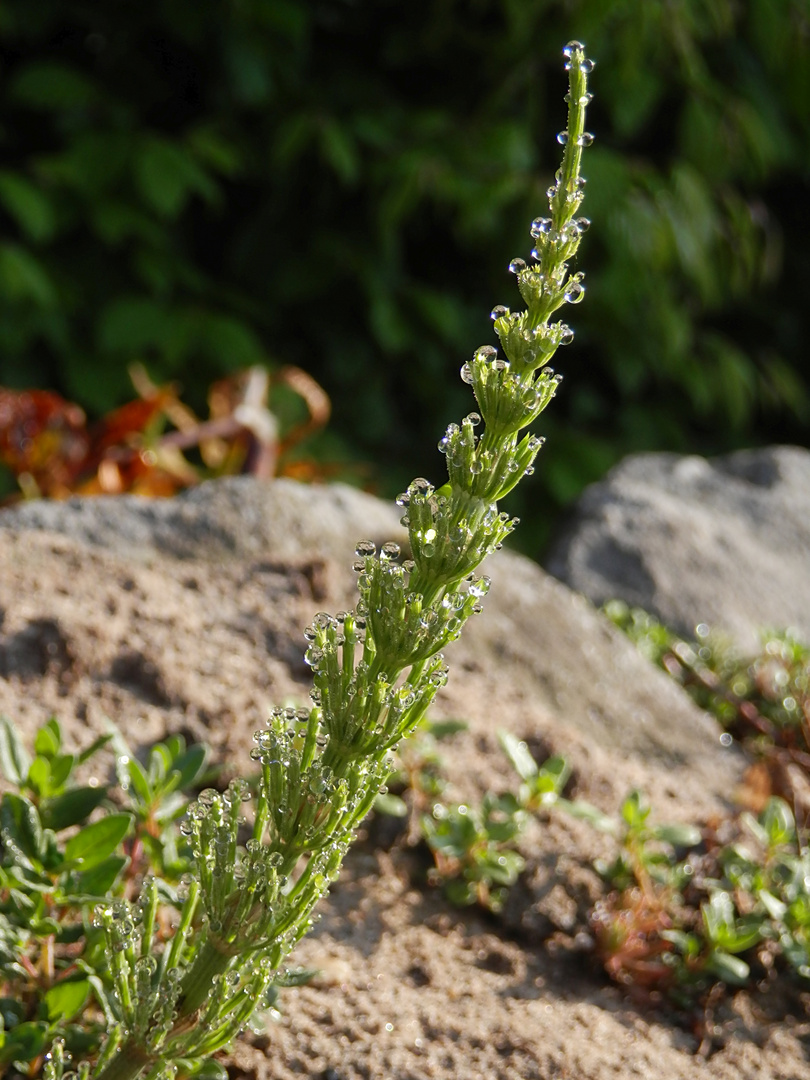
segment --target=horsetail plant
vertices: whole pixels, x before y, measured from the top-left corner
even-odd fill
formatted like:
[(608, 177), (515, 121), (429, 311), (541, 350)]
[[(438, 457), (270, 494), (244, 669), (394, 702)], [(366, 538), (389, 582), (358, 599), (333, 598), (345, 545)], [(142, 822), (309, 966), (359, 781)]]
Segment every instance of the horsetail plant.
[[(548, 366), (558, 347), (569, 343), (574, 334), (563, 321), (549, 321), (557, 310), (584, 297), (583, 274), (568, 269), (589, 222), (579, 215), (585, 182), (580, 173), (582, 151), (593, 139), (585, 130), (587, 77), (593, 67), (579, 42), (571, 42), (564, 50), (569, 80), (567, 129), (557, 137), (563, 148), (562, 164), (548, 193), (548, 216), (532, 221), (532, 263), (516, 258), (509, 265), (527, 308), (514, 312), (500, 305), (491, 311), (501, 350), (484, 344), (461, 369), (461, 379), (472, 387), (480, 411), (449, 427), (439, 445), (447, 460), (448, 481), (438, 488), (420, 477), (398, 499), (409, 534), (410, 556), (402, 560), (399, 546), (362, 541), (356, 546), (359, 599), (353, 611), (317, 614), (305, 634), (314, 683), (311, 708), (274, 709), (267, 728), (256, 733), (252, 756), (262, 770), (255, 797), (248, 782), (236, 779), (223, 794), (207, 788), (191, 807), (182, 828), (191, 843), (196, 866), (177, 901), (176, 925), (167, 929), (163, 885), (147, 878), (136, 903), (120, 900), (98, 906), (93, 919), (105, 934), (114, 986), (111, 1004), (115, 1022), (93, 1073), (96, 1080), (125, 1080), (199, 1071), (210, 1056), (230, 1042), (277, 985), (285, 982), (284, 959), (311, 925), (313, 908), (336, 876), (356, 830), (372, 806), (391, 768), (389, 752), (419, 725), (448, 675), (442, 649), (457, 637), (489, 588), (489, 579), (477, 572), (484, 558), (500, 546), (518, 523), (497, 505), (532, 468), (542, 440), (527, 430), (553, 398), (561, 378)], [(46, 1066), (50, 1080), (59, 1080), (65, 1063), (57, 1051)]]

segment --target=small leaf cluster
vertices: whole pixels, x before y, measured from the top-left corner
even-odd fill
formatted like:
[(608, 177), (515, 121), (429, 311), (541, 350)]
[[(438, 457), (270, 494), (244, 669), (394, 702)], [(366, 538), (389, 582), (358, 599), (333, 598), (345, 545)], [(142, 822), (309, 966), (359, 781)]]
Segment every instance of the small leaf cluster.
[(433, 803), (440, 800), (447, 787), (447, 779), (440, 747), (442, 742), (467, 729), (467, 722), (458, 719), (434, 720), (428, 716), (412, 735), (401, 742), (395, 754), (393, 767), (387, 781), (387, 789), (379, 794), (374, 803), (374, 812), (397, 818), (408, 818), (407, 842), (414, 846), (422, 836), (421, 820), (423, 815), (430, 812)]
[[(807, 851), (787, 802), (774, 796), (757, 817), (743, 813), (735, 827), (737, 838), (718, 845), (708, 833), (696, 845), (688, 833), (625, 828), (621, 853), (612, 865), (600, 868), (613, 890), (591, 915), (598, 952), (608, 972), (620, 982), (658, 992), (668, 990), (677, 1001), (685, 1002), (719, 982), (734, 986), (748, 983), (754, 965), (761, 975), (786, 967), (802, 980), (809, 978), (810, 879)], [(686, 855), (679, 853), (682, 845), (693, 845)], [(627, 821), (627, 802), (622, 813)], [(664, 847), (653, 840), (666, 840)], [(631, 798), (638, 805), (639, 795)]]
[(687, 824), (657, 824), (650, 821), (651, 807), (645, 796), (640, 791), (632, 791), (622, 803), (618, 819), (607, 815), (583, 800), (560, 803), (573, 816), (589, 821), (594, 827), (615, 837), (619, 844), (619, 852), (610, 864), (600, 862), (596, 864), (598, 870), (614, 889), (625, 890), (640, 882), (670, 884), (672, 872), (671, 853), (673, 849), (694, 847), (701, 842), (701, 830), (695, 826)]
[(795, 631), (766, 631), (762, 634), (760, 652), (754, 657), (741, 656), (721, 633), (701, 623), (696, 629), (697, 641), (684, 640), (642, 609), (629, 607), (624, 602), (615, 600), (607, 603), (603, 609), (609, 618), (625, 632), (647, 658), (662, 667), (686, 689), (701, 707), (713, 713), (726, 729), (756, 751), (768, 745), (802, 753), (810, 753), (810, 645), (802, 641)]
[[(436, 862), (428, 880), (441, 884), (448, 899), (459, 907), (475, 903), (497, 913), (525, 865), (518, 844), (531, 814), (554, 808), (589, 823), (616, 840), (615, 856), (594, 864), (608, 889), (589, 915), (588, 929), (594, 938), (596, 954), (610, 976), (623, 985), (656, 997), (666, 992), (674, 1003), (687, 1007), (718, 984), (741, 986), (758, 977), (787, 969), (801, 980), (810, 979), (810, 861), (806, 832), (799, 830), (787, 802), (771, 797), (757, 816), (747, 812), (718, 826), (700, 828), (690, 823), (654, 823), (650, 803), (640, 791), (630, 792), (614, 817), (584, 801), (563, 796), (571, 771), (565, 759), (555, 755), (539, 766), (524, 742), (503, 731), (499, 741), (521, 780), (517, 793), (485, 794), (480, 805), (449, 804), (433, 799), (431, 812), (420, 814), (420, 830)], [(440, 761), (431, 753), (428, 772), (413, 768), (408, 774), (418, 785), (426, 775), (432, 792), (443, 793), (445, 783)], [(424, 802), (425, 792), (404, 792), (412, 806)]]
[(720, 740), (728, 745), (736, 738), (754, 763), (745, 776), (741, 800), (759, 810), (770, 795), (777, 795), (791, 804), (802, 800), (810, 759), (810, 646), (793, 631), (763, 631), (759, 653), (743, 657), (723, 634), (700, 623), (696, 628), (696, 640), (687, 642), (640, 608), (630, 609), (624, 602), (613, 600), (603, 607), (609, 618), (625, 632), (647, 658), (667, 671), (690, 695), (700, 707), (712, 713), (725, 729)]
[[(428, 759), (430, 767), (410, 770), (411, 786), (418, 786), (410, 792), (411, 805), (427, 807), (418, 814), (419, 834), (426, 843), (436, 865), (427, 877), (432, 884), (441, 884), (449, 900), (459, 906), (477, 904), (493, 912), (500, 911), (510, 887), (514, 885), (525, 866), (525, 860), (516, 847), (532, 813), (558, 802), (571, 772), (562, 757), (554, 756), (538, 767), (525, 743), (504, 731), (499, 737), (503, 749), (522, 780), (518, 793), (485, 793), (480, 805), (445, 803), (439, 798), (445, 787), (435, 754)], [(412, 753), (406, 741), (403, 748), (406, 754)], [(428, 789), (420, 786), (426, 778)]]
[[(13, 722), (0, 716), (0, 769), (9, 787), (0, 798), (0, 1019), (0, 1070), (36, 1071), (50, 1046), (60, 1058), (86, 1059), (96, 1051), (113, 1017), (107, 953), (101, 929), (93, 926), (88, 913), (100, 902), (124, 895), (136, 875), (146, 872), (161, 875), (165, 901), (170, 900), (172, 880), (189, 867), (187, 848), (184, 853), (173, 824), (188, 802), (188, 793), (204, 772), (207, 753), (202, 745), (187, 749), (177, 736), (153, 748), (146, 770), (136, 760), (117, 731), (100, 737), (79, 754), (65, 751), (59, 722), (53, 717), (37, 730), (30, 756)], [(119, 792), (93, 775), (84, 783), (76, 779), (101, 761), (99, 755), (111, 742), (118, 752)]]
[(149, 749), (144, 766), (134, 755), (118, 731), (113, 729), (110, 739), (111, 748), (116, 752), (116, 771), (119, 787), (128, 799), (128, 807), (134, 819), (134, 839), (131, 847), (132, 875), (147, 870), (169, 880), (175, 880), (190, 869), (188, 845), (179, 843), (183, 839), (175, 825), (186, 812), (189, 799), (188, 793), (212, 777), (216, 771), (209, 766), (209, 750), (205, 744), (197, 743), (187, 747), (182, 736), (172, 735)]
[(423, 835), (435, 859), (435, 871), (429, 875), (429, 881), (443, 885), (445, 894), (454, 905), (463, 906), (475, 903), (496, 912), (502, 907), (509, 887), (513, 886), (526, 863), (514, 845), (526, 825), (526, 815), (517, 798), (510, 793), (499, 795), (487, 792), (480, 805), (454, 804), (448, 807), (442, 803), (435, 803), (431, 814), (422, 816)]

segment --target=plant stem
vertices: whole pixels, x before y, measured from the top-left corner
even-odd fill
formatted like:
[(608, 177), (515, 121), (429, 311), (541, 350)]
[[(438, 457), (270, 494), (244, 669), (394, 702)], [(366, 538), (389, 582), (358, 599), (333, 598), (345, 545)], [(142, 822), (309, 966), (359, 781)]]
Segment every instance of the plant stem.
[(145, 1068), (149, 1067), (154, 1063), (154, 1059), (142, 1051), (133, 1040), (127, 1040), (113, 1058), (97, 1076), (94, 1080), (134, 1080)]
[(178, 1019), (187, 1018), (203, 1005), (209, 995), (215, 978), (225, 972), (232, 962), (232, 956), (219, 949), (209, 936), (201, 948), (183, 981), (183, 991), (178, 1002)]

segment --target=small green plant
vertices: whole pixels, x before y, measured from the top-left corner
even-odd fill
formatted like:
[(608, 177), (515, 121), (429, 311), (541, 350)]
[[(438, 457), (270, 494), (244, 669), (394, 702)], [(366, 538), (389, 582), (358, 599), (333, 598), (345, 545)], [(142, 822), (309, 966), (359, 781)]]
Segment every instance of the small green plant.
[(748, 805), (759, 811), (769, 796), (776, 795), (792, 803), (797, 796), (796, 777), (810, 778), (810, 647), (791, 631), (766, 631), (761, 636), (761, 649), (755, 657), (743, 657), (722, 634), (701, 623), (696, 628), (696, 641), (685, 641), (643, 610), (613, 600), (603, 607), (608, 617), (627, 634), (645, 656), (665, 670), (686, 689), (700, 707), (712, 713), (724, 727), (723, 741), (737, 739), (755, 763), (748, 776)]
[[(565, 798), (563, 792), (571, 771), (565, 760), (555, 755), (539, 766), (523, 741), (503, 732), (499, 740), (521, 781), (517, 793), (486, 794), (480, 806), (434, 804), (431, 814), (421, 815), (422, 833), (437, 863), (432, 880), (441, 883), (450, 902), (459, 905), (476, 903), (497, 913), (525, 864), (516, 847), (530, 814), (555, 807), (615, 838), (617, 851), (612, 858), (594, 863), (607, 889), (590, 914), (588, 928), (595, 938), (595, 952), (608, 974), (620, 984), (658, 1000), (664, 992), (673, 1003), (688, 1009), (722, 985), (739, 986), (752, 981), (752, 966), (762, 975), (786, 969), (802, 980), (810, 979), (810, 858), (807, 831), (798, 828), (788, 804), (779, 797), (770, 798), (758, 816), (748, 813), (702, 829), (692, 824), (651, 822), (651, 806), (642, 793), (633, 790), (622, 803), (618, 816), (608, 815), (583, 800)], [(433, 782), (443, 791), (441, 776)]]
[[(569, 77), (568, 122), (558, 141), (564, 146), (562, 163), (548, 192), (549, 214), (532, 222), (532, 264), (516, 257), (509, 265), (527, 309), (493, 308), (492, 317), (501, 348), (483, 345), (461, 369), (462, 380), (473, 388), (479, 411), (449, 426), (439, 445), (447, 461), (448, 480), (440, 488), (418, 477), (399, 498), (411, 548), (404, 560), (397, 544), (358, 543), (356, 564), (360, 597), (353, 611), (317, 614), (305, 634), (314, 683), (309, 706), (274, 709), (268, 727), (256, 733), (252, 756), (261, 772), (256, 786), (235, 778), (224, 792), (209, 788), (189, 808), (180, 827), (193, 855), (193, 868), (177, 891), (167, 895), (159, 873), (175, 865), (175, 851), (151, 833), (160, 792), (172, 797), (171, 763), (158, 753), (145, 772), (135, 767), (127, 773), (138, 813), (107, 816), (78, 835), (100, 828), (128, 830), (137, 816), (145, 859), (158, 856), (139, 893), (96, 903), (87, 933), (104, 935), (108, 958), (107, 1039), (99, 1055), (83, 1061), (82, 1076), (92, 1064), (94, 1080), (130, 1080), (196, 1073), (245, 1026), (259, 1005), (289, 978), (283, 961), (311, 925), (312, 910), (337, 874), (357, 828), (372, 807), (391, 769), (390, 752), (421, 723), (448, 674), (441, 649), (458, 637), (467, 619), (479, 612), (490, 581), (476, 572), (483, 559), (502, 545), (517, 523), (497, 505), (532, 469), (543, 440), (525, 431), (552, 400), (561, 380), (548, 365), (560, 345), (570, 344), (574, 333), (563, 321), (549, 321), (556, 311), (584, 296), (583, 274), (569, 270), (589, 221), (579, 215), (584, 192), (580, 157), (593, 138), (585, 129), (588, 72), (594, 67), (577, 41), (564, 49)], [(9, 823), (26, 845), (5, 845), (13, 867), (50, 842), (33, 834), (27, 809)], [(58, 1042), (48, 1065), (48, 1080), (59, 1080), (66, 1060)], [(166, 906), (175, 915), (170, 934), (165, 929)], [(46, 1028), (42, 1046), (56, 1033)]]
[[(619, 857), (601, 869), (612, 890), (591, 915), (598, 953), (609, 974), (619, 982), (652, 992), (666, 991), (683, 1005), (706, 993), (716, 982), (737, 986), (748, 983), (753, 965), (764, 975), (786, 967), (802, 980), (810, 978), (810, 881), (806, 837), (801, 837), (785, 800), (773, 797), (758, 816), (743, 813), (738, 822), (728, 823), (737, 835), (733, 840), (719, 845), (709, 831), (701, 838), (657, 830), (627, 825)], [(647, 813), (642, 799), (636, 794), (623, 806), (623, 819)], [(677, 849), (688, 843), (693, 848), (684, 854)]]
[(613, 600), (602, 608), (609, 618), (627, 634), (641, 652), (683, 685), (701, 707), (713, 713), (728, 731), (754, 749), (765, 744), (804, 754), (810, 753), (810, 647), (792, 631), (765, 631), (761, 636), (761, 650), (754, 658), (741, 656), (721, 633), (701, 623), (696, 628), (697, 641), (684, 640), (642, 609), (630, 608), (621, 601)]
[[(163, 904), (158, 931), (167, 941), (172, 934), (167, 913), (176, 902), (180, 876), (191, 871), (190, 849), (174, 824), (188, 806), (190, 790), (200, 783), (206, 771), (207, 750), (201, 744), (187, 749), (178, 735), (153, 748), (144, 770), (116, 730), (77, 754), (64, 752), (59, 722), (53, 717), (37, 731), (31, 758), (12, 723), (3, 716), (0, 720), (0, 769), (9, 787), (0, 800), (1, 857), (0, 868), (0, 1074), (8, 1070), (35, 1076), (49, 1047), (88, 1065), (115, 1015), (111, 999), (113, 991), (103, 933), (87, 915), (97, 903), (124, 902), (144, 874), (150, 874)], [(117, 753), (118, 794), (92, 774), (82, 784), (76, 775), (100, 764), (109, 743)]]
[(421, 819), (423, 835), (436, 861), (435, 870), (429, 876), (429, 881), (442, 885), (449, 900), (460, 907), (475, 903), (495, 912), (502, 907), (509, 887), (513, 886), (526, 863), (513, 845), (525, 828), (526, 814), (517, 798), (509, 793), (498, 795), (489, 792), (484, 795), (480, 806), (434, 804), (432, 814), (424, 814)]
[(563, 758), (555, 755), (538, 767), (525, 743), (503, 731), (499, 737), (503, 749), (521, 779), (518, 793), (485, 794), (480, 806), (435, 804), (431, 813), (422, 816), (423, 835), (436, 860), (433, 880), (442, 883), (446, 894), (453, 903), (461, 905), (475, 903), (496, 912), (503, 906), (508, 890), (515, 882), (526, 864), (515, 846), (525, 828), (530, 814), (557, 803), (571, 771)]

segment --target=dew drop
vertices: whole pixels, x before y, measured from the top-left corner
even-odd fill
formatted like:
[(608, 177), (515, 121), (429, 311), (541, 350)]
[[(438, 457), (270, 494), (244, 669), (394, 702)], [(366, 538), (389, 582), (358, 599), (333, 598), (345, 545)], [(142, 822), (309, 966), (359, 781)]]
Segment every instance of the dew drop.
[(574, 341), (574, 333), (572, 329), (565, 324), (561, 324), (560, 341), (560, 345), (567, 345)]
[(530, 228), (531, 237), (537, 238), (550, 232), (552, 227), (552, 219), (550, 218), (538, 217), (532, 221)]
[(585, 58), (582, 62), (580, 66), (580, 70), (585, 74), (590, 74), (593, 70), (595, 66), (595, 61)]
[(502, 305), (496, 305), (492, 310), (489, 317), (494, 321), (507, 316), (510, 314), (510, 309)]
[(497, 355), (497, 349), (489, 344), (478, 348), (475, 353), (473, 359), (478, 361), (491, 362)]
[(229, 783), (229, 789), (233, 799), (244, 803), (251, 800), (251, 794), (249, 784), (244, 779), (236, 778)]
[(92, 925), (97, 928), (102, 928), (110, 914), (110, 909), (102, 905), (100, 905), (95, 908), (94, 909), (92, 917)]
[(569, 41), (563, 49), (563, 55), (566, 59), (570, 59), (575, 52), (584, 50), (584, 45), (578, 40), (574, 39), (574, 40)]
[(526, 269), (526, 262), (521, 258), (513, 258), (508, 265), (508, 270), (512, 273), (519, 274)]
[(400, 546), (394, 542), (387, 542), (382, 546), (380, 554), (385, 559), (393, 561), (397, 560), (400, 556)]
[(570, 283), (564, 295), (564, 299), (569, 303), (578, 303), (584, 298), (585, 290), (583, 285), (579, 282), (574, 281)]
[(412, 481), (409, 489), (412, 496), (419, 496), (423, 498), (429, 498), (433, 491), (433, 485), (426, 479), (422, 477), (418, 477)]
[(590, 228), (591, 222), (589, 218), (583, 217), (578, 217), (574, 222), (578, 229), (581, 234), (586, 232)]
[(468, 385), (473, 383), (473, 375), (471, 367), (469, 363), (465, 361), (460, 370), (460, 376), (463, 382)]
[(376, 546), (371, 540), (361, 540), (357, 543), (355, 551), (357, 555), (362, 557), (375, 555), (376, 551)]
[(591, 146), (594, 141), (594, 137), (592, 133), (588, 132), (584, 132), (576, 139), (576, 145), (583, 148)]
[(556, 138), (558, 142), (562, 145), (566, 145), (569, 140), (569, 134), (567, 130), (563, 130), (558, 133)]
[(465, 419), (474, 427), (480, 426), (481, 421), (481, 416), (475, 412), (471, 412)]

